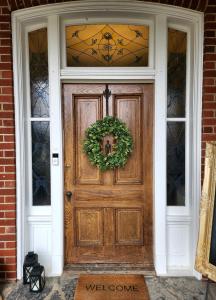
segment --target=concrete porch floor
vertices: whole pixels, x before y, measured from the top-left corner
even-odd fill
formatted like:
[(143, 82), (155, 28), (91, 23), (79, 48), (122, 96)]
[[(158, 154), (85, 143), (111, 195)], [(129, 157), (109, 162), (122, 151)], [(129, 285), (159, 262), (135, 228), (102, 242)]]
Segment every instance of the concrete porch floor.
[[(206, 293), (207, 289), (207, 281), (199, 281), (191, 277), (162, 277), (150, 276), (145, 278), (148, 287), (151, 300), (211, 300), (216, 299), (216, 283), (210, 283), (208, 289), (208, 297)], [(4, 300), (52, 300), (74, 300), (74, 294), (78, 276), (70, 271), (65, 271), (61, 277), (47, 278), (46, 285), (41, 294), (33, 294), (29, 292), (29, 285), (24, 286), (21, 282), (6, 284), (0, 284), (0, 293)]]

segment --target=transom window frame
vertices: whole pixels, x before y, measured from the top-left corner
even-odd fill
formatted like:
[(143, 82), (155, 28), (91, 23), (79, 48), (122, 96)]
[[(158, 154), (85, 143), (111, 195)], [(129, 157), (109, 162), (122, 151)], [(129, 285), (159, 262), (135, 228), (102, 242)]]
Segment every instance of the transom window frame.
[[(28, 235), (26, 225), (28, 225), (27, 219), (37, 223), (48, 222), (52, 229), (52, 243), (57, 245), (52, 254), (52, 274), (62, 274), (64, 256), (63, 247), (63, 166), (61, 112), (61, 82), (103, 82), (108, 80), (115, 82), (155, 82), (155, 119), (154, 142), (156, 143), (154, 151), (154, 207), (154, 228), (155, 238), (154, 242), (155, 254), (155, 266), (157, 274), (167, 274), (167, 229), (166, 184), (164, 180), (166, 173), (166, 99), (167, 95), (166, 91), (167, 29), (168, 22), (186, 23), (193, 28), (193, 38), (194, 50), (192, 87), (193, 121), (197, 126), (192, 129), (195, 144), (191, 172), (193, 176), (191, 215), (192, 225), (191, 230), (196, 238), (192, 242), (192, 258), (194, 257), (198, 227), (198, 220), (200, 189), (201, 145), (201, 112), (202, 78), (203, 15), (201, 13), (170, 6), (148, 3), (125, 1), (123, 6), (121, 0), (117, 3), (111, 0), (108, 4), (102, 1), (77, 1), (21, 10), (12, 14), (13, 41), (15, 107), (16, 131), (17, 188), (17, 261), (18, 279), (22, 274), (22, 266)], [(49, 76), (50, 87), (51, 145), (51, 153), (59, 152), (59, 167), (51, 165), (51, 193), (52, 197), (51, 212), (47, 212), (42, 216), (38, 214), (34, 216), (28, 216), (25, 211), (26, 187), (25, 137), (23, 129), (25, 125), (25, 113), (24, 106), (25, 68), (23, 68), (23, 33), (28, 25), (47, 22), (48, 30)], [(138, 21), (143, 20), (153, 19), (155, 27), (154, 44), (156, 50), (160, 46), (160, 54), (154, 53), (155, 68), (143, 70), (129, 70), (125, 71), (109, 68), (109, 72), (103, 73), (101, 69), (84, 71), (79, 70), (75, 73), (66, 67), (62, 69), (60, 64), (61, 58), (60, 50), (61, 38), (60, 29), (61, 21), (68, 17), (69, 11), (76, 24), (80, 20), (85, 23), (91, 20), (93, 11), (94, 17), (98, 20), (106, 18), (113, 19), (113, 14), (121, 19), (124, 12), (127, 20), (133, 19)], [(160, 145), (160, 154), (157, 150), (157, 145)], [(159, 104), (163, 98), (163, 107)]]
[(107, 18), (105, 23), (104, 19), (98, 18), (94, 20), (90, 19), (83, 24), (83, 19), (72, 20), (67, 18), (62, 20), (61, 25), (61, 42), (62, 46), (61, 53), (61, 74), (63, 75), (69, 72), (72, 74), (73, 72), (77, 74), (78, 69), (81, 72), (85, 70), (88, 72), (94, 71), (92, 69), (97, 67), (73, 67), (67, 66), (66, 47), (66, 26), (75, 25), (106, 24), (116, 24), (123, 25), (121, 24), (128, 25), (145, 25), (149, 26), (149, 35), (148, 66), (130, 67), (99, 67), (101, 70), (101, 72), (107, 71), (109, 74), (112, 71), (117, 71), (121, 68), (124, 68), (125, 71), (140, 71), (140, 69), (145, 72), (146, 70), (153, 71), (154, 67), (154, 49), (155, 51), (154, 42), (154, 21), (153, 19), (137, 21), (137, 19), (127, 19), (127, 22), (124, 21), (126, 20), (122, 18), (113, 17), (115, 18)]

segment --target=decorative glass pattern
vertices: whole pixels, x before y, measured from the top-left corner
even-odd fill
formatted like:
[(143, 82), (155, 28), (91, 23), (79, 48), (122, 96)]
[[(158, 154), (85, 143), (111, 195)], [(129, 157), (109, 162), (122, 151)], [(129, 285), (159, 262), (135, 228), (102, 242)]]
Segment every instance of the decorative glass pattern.
[(148, 66), (149, 38), (149, 27), (141, 25), (126, 25), (104, 24), (98, 25), (71, 25), (66, 27), (66, 40), (67, 62), (67, 66), (81, 67), (110, 66), (121, 66), (125, 67), (140, 66)]
[(167, 127), (167, 205), (172, 206), (185, 206), (185, 122), (168, 122)]
[(187, 38), (187, 33), (169, 28), (168, 31), (168, 79), (167, 88), (168, 96), (167, 111), (168, 117), (185, 117), (185, 105), (186, 83), (186, 60)]
[(31, 117), (49, 117), (49, 95), (48, 91), (49, 87), (48, 76), (48, 54), (47, 35), (47, 31), (46, 27), (38, 30), (29, 33), (29, 50), (30, 72), (30, 79), (31, 101)]
[(33, 206), (44, 205), (50, 205), (50, 146), (50, 135), (49, 122), (44, 122), (39, 121), (35, 122), (32, 122), (32, 169), (33, 191)]

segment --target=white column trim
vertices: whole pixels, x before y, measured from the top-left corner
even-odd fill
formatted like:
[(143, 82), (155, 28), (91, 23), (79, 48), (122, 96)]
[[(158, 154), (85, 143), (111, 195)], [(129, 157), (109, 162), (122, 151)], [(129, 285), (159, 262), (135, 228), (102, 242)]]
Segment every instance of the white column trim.
[(167, 257), (166, 244), (167, 238), (166, 233), (166, 116), (167, 82), (167, 17), (159, 14), (156, 18), (155, 49), (160, 48), (160, 50), (155, 60), (156, 73), (155, 78), (155, 124), (154, 122), (155, 129), (154, 136), (155, 134), (154, 143), (154, 235), (155, 267), (157, 275), (165, 275), (167, 272)]
[(12, 20), (12, 30), (13, 34), (12, 38), (13, 46), (13, 68), (14, 90), (15, 112), (15, 125), (16, 157), (16, 220), (17, 232), (16, 230), (17, 238), (17, 277), (19, 280), (22, 276), (22, 263), (24, 258), (25, 240), (26, 237), (25, 232), (25, 221), (26, 217), (25, 210), (25, 204), (24, 200), (25, 194), (25, 187), (26, 183), (25, 176), (25, 156), (24, 123), (23, 91), (23, 76), (20, 76), (20, 74), (24, 74), (22, 62), (22, 54), (20, 46), (22, 43), (22, 31), (21, 24), (17, 22), (14, 17)]
[[(50, 108), (50, 144), (51, 162), (50, 166), (51, 170), (51, 196), (52, 218), (52, 276), (59, 275), (61, 274), (64, 266), (64, 252), (63, 254), (64, 236), (63, 228), (64, 220), (64, 196), (63, 183), (64, 181), (62, 143), (62, 117), (61, 94), (60, 71), (60, 50), (59, 19), (58, 15), (48, 16), (48, 56), (49, 58), (48, 62), (49, 68), (49, 86)], [(59, 153), (59, 165), (53, 165), (52, 163), (52, 153)]]

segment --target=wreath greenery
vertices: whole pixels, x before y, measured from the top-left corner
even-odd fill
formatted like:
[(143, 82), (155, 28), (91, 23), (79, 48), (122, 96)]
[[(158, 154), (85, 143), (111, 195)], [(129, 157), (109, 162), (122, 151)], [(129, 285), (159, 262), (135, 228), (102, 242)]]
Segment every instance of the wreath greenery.
[[(97, 166), (100, 170), (105, 171), (109, 169), (114, 169), (120, 167), (124, 167), (131, 152), (133, 148), (133, 140), (128, 128), (125, 123), (114, 117), (107, 116), (103, 119), (97, 121), (89, 127), (86, 131), (86, 137), (84, 141), (83, 149), (92, 164)], [(101, 148), (101, 144), (104, 137), (109, 135), (113, 135), (115, 142), (112, 146), (112, 153), (104, 154)]]

